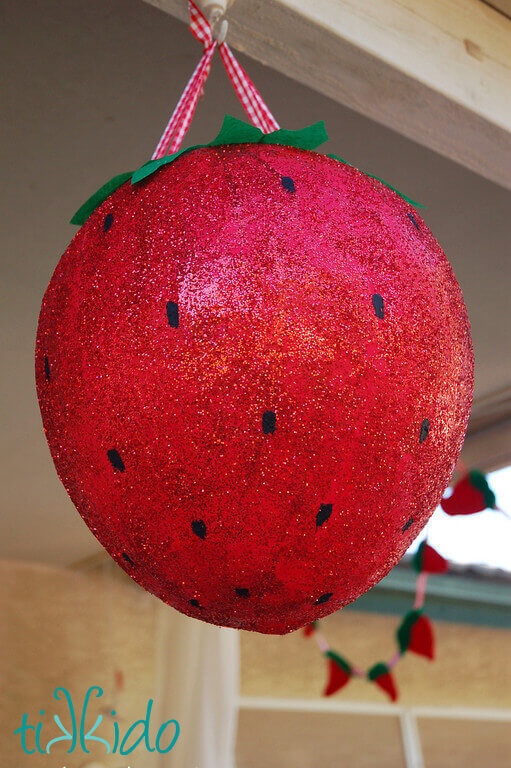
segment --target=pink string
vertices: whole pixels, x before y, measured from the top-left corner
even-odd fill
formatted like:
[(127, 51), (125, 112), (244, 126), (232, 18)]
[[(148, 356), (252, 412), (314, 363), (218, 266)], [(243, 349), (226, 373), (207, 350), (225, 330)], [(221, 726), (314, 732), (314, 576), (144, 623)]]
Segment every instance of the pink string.
[(416, 589), (415, 598), (413, 606), (413, 610), (417, 610), (423, 607), (425, 601), (427, 584), (428, 578), (428, 573), (423, 572), (418, 575), (416, 582)]
[(400, 651), (396, 651), (396, 652), (392, 658), (387, 662), (387, 667), (390, 669), (394, 668), (398, 662), (399, 662), (402, 656), (402, 655)]
[(329, 645), (324, 636), (317, 630), (313, 633), (317, 644), (322, 653), (327, 653), (330, 649)]

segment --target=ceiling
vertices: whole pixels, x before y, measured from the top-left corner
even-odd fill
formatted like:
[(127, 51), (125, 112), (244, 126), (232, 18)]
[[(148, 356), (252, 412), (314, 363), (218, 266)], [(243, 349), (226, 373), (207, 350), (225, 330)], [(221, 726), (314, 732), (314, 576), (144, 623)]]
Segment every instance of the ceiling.
[[(116, 174), (139, 166), (152, 152), (167, 119), (202, 51), (182, 23), (139, 0), (41, 0), (4, 3), (0, 11), (1, 88), (3, 112), (0, 148), (4, 193), (0, 215), (3, 226), (2, 271), (0, 312), (2, 354), (0, 459), (3, 490), (0, 515), (0, 555), (65, 564), (95, 553), (99, 546), (82, 522), (56, 477), (41, 427), (33, 380), (33, 351), (39, 304), (52, 272), (75, 230), (67, 222), (82, 202), (105, 181)], [(424, 216), (449, 257), (463, 291), (471, 319), (476, 358), (476, 400), (473, 423), (479, 431), (493, 421), (503, 421), (511, 416), (510, 305), (511, 266), (509, 225), (511, 194), (460, 166), (257, 63), (240, 57), (282, 125), (295, 129), (324, 118), (331, 138), (329, 151), (382, 178), (428, 206)], [(217, 60), (188, 138), (191, 144), (209, 141), (216, 134), (225, 112), (244, 117), (220, 64)], [(486, 443), (495, 443), (486, 429)]]

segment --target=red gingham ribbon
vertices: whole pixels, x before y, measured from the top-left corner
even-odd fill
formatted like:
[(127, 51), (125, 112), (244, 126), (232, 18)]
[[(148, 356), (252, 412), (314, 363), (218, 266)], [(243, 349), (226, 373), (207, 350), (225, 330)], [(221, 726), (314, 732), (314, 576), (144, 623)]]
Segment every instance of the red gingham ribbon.
[(225, 42), (218, 44), (213, 37), (211, 25), (194, 3), (189, 0), (189, 7), (191, 20), (190, 29), (195, 38), (204, 45), (204, 52), (180, 99), (159, 141), (152, 159), (156, 159), (178, 151), (191, 122), (200, 95), (211, 68), (211, 60), (216, 47), (218, 47), (222, 60), (235, 91), (252, 124), (265, 133), (277, 130), (279, 126), (254, 85)]

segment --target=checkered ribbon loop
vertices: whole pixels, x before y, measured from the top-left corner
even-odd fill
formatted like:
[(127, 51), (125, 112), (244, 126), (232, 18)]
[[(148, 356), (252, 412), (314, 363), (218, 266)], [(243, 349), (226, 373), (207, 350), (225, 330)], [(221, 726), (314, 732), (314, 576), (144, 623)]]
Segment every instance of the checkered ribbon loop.
[(195, 70), (187, 84), (169, 121), (158, 143), (152, 159), (156, 159), (178, 151), (191, 122), (200, 96), (211, 68), (211, 62), (214, 51), (218, 47), (222, 60), (230, 80), (240, 101), (252, 124), (265, 133), (277, 130), (279, 126), (258, 91), (225, 42), (218, 43), (214, 38), (211, 24), (193, 2), (189, 0), (189, 7), (191, 20), (190, 29), (195, 38), (204, 45), (204, 52)]

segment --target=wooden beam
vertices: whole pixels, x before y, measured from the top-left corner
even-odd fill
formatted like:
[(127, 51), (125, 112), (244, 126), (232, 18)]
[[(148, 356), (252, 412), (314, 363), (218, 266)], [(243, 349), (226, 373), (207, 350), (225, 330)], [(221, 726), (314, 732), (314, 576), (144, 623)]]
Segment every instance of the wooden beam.
[(511, 0), (481, 0), (484, 2), (493, 7), (505, 15), (511, 18)]
[[(235, 0), (229, 11), (229, 42), (232, 46), (284, 74), (463, 165), (495, 183), (511, 188), (511, 20), (479, 0), (315, 0)], [(145, 0), (186, 22), (188, 14), (186, 0)]]

